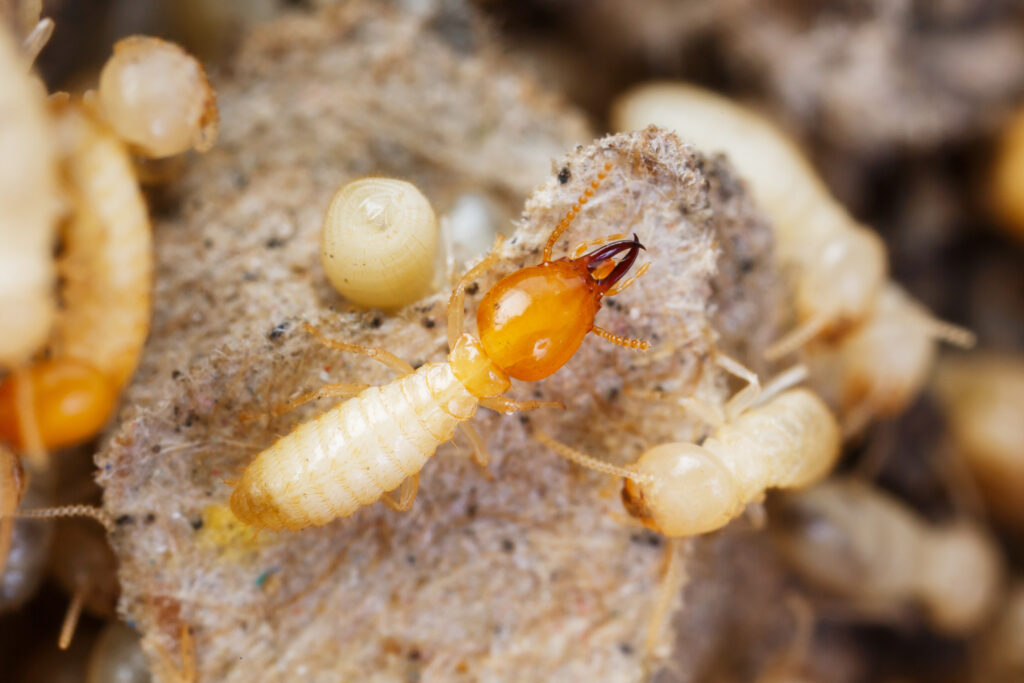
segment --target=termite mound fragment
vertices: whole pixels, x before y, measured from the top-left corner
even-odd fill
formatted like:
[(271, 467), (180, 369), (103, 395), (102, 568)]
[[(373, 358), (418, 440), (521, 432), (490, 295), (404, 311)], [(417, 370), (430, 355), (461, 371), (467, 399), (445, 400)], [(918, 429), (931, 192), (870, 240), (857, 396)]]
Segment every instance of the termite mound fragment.
[[(605, 479), (575, 471), (532, 440), (534, 426), (575, 446), (627, 461), (656, 440), (697, 439), (704, 428), (674, 408), (629, 396), (630, 387), (691, 391), (708, 401), (722, 401), (732, 390), (710, 359), (716, 347), (753, 366), (776, 333), (777, 284), (770, 231), (723, 162), (704, 158), (658, 128), (610, 137), (576, 149), (551, 166), (549, 160), (588, 135), (576, 115), (507, 69), (484, 42), (459, 53), (426, 23), (377, 6), (352, 3), (316, 16), (284, 18), (249, 38), (231, 81), (217, 85), (223, 113), (221, 142), (183, 177), (181, 211), (156, 228), (158, 281), (151, 340), (126, 402), (133, 407), (99, 458), (106, 509), (120, 522), (112, 542), (120, 561), (121, 609), (138, 627), (152, 664), (178, 656), (183, 622), (195, 640), (199, 680), (357, 679), (373, 672), (385, 678), (574, 679), (633, 680), (639, 675), (642, 644), (657, 591), (663, 551), (640, 530), (622, 524), (619, 500), (599, 495)], [(305, 321), (340, 339), (386, 348), (414, 364), (443, 358), (446, 291), (394, 313), (347, 311), (319, 268), (319, 228), (331, 195), (340, 184), (372, 172), (412, 179), (443, 214), (465, 192), (482, 192), (503, 205), (521, 206), (530, 183), (538, 184), (495, 269), (470, 289), (466, 304), (471, 315), (486, 290), (505, 273), (537, 263), (547, 234), (606, 161), (613, 171), (557, 246), (556, 256), (567, 254), (575, 243), (619, 232), (638, 232), (653, 268), (637, 284), (605, 304), (596, 321), (607, 330), (651, 339), (652, 351), (642, 355), (590, 338), (558, 374), (537, 384), (515, 384), (510, 396), (563, 401), (567, 409), (506, 418), (482, 409), (473, 420), (492, 453), (488, 474), (474, 466), (463, 443), (445, 445), (421, 473), (419, 498), (404, 515), (376, 504), (324, 527), (296, 533), (262, 533), (253, 541), (233, 532), (201, 536), (231, 492), (227, 481), (276, 438), (331, 403), (311, 404), (277, 419), (241, 420), (329, 381), (385, 382), (393, 377), (367, 360), (326, 350), (300, 328)], [(416, 102), (448, 111), (414, 117), (401, 113)], [(338, 104), (346, 96), (370, 104), (359, 112)], [(754, 585), (729, 596), (750, 606)], [(443, 81), (445, 98), (433, 96)]]

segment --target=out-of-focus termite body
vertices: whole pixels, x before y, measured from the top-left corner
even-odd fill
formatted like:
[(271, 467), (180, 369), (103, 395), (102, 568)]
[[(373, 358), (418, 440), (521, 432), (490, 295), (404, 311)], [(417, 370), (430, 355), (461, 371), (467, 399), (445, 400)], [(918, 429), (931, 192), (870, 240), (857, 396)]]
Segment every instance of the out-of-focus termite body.
[(897, 616), (911, 605), (922, 607), (929, 625), (941, 632), (959, 636), (974, 629), (991, 614), (1001, 592), (1003, 574), (1002, 559), (994, 542), (980, 526), (964, 521), (932, 527), (901, 502), (855, 479), (829, 481), (809, 490), (782, 496), (771, 511), (773, 539), (781, 552), (802, 576), (849, 603), (850, 609), (869, 617)]
[(957, 355), (944, 358), (940, 361), (933, 386), (945, 413), (951, 438), (958, 456), (970, 470), (989, 509), (996, 518), (1020, 536), (1024, 536), (1024, 424), (1021, 418), (1021, 407), (1024, 403), (1024, 356), (986, 352)]
[(128, 381), (138, 362), (148, 330), (152, 273), (152, 241), (149, 217), (124, 144), (83, 105), (57, 99), (54, 109), (59, 146), (72, 212), (63, 231), (65, 251), (58, 265), (63, 281), (63, 308), (48, 342), (49, 359), (36, 362), (25, 371), (11, 375), (0, 384), (0, 438), (28, 451), (64, 447), (92, 436), (107, 422), (121, 387)]
[(56, 146), (45, 104), (45, 91), (27, 72), (29, 63), (20, 56), (6, 29), (0, 30), (0, 110), (3, 120), (0, 130), (0, 150), (4, 163), (0, 165), (0, 270), (0, 368), (8, 369), (20, 366), (44, 343), (55, 316), (55, 299), (53, 289), (56, 275), (52, 255), (60, 203), (57, 176)]
[[(812, 392), (801, 387), (780, 392), (779, 387), (791, 384), (805, 371), (800, 367), (784, 374), (762, 395), (756, 376), (726, 358), (725, 367), (752, 382), (726, 404), (724, 417), (705, 409), (700, 412), (715, 425), (715, 432), (700, 445), (689, 443), (666, 443), (647, 450), (636, 462), (623, 468), (592, 458), (539, 433), (538, 438), (558, 453), (582, 466), (625, 479), (622, 500), (628, 512), (652, 529), (670, 537), (692, 536), (719, 529), (738, 516), (749, 503), (761, 501), (769, 488), (800, 488), (819, 480), (829, 472), (838, 458), (840, 441), (838, 426), (828, 407)], [(700, 405), (691, 400), (684, 404), (695, 409)]]
[(875, 232), (857, 223), (829, 192), (795, 144), (769, 121), (724, 97), (683, 83), (663, 83), (643, 86), (620, 99), (612, 112), (613, 125), (620, 130), (635, 130), (653, 123), (676, 131), (682, 139), (710, 152), (724, 152), (750, 185), (755, 198), (773, 222), (782, 265), (793, 270), (797, 327), (767, 350), (769, 359), (783, 356), (819, 336), (840, 334), (869, 315), (887, 277), (887, 257), (884, 245)]
[[(255, 527), (293, 530), (326, 523), (381, 499), (394, 507), (407, 510), (415, 495), (420, 470), (439, 445), (451, 439), (460, 425), (475, 445), (478, 462), (486, 462), (480, 439), (467, 424), (479, 404), (505, 414), (552, 404), (538, 401), (519, 402), (502, 396), (510, 387), (510, 377), (533, 382), (553, 374), (572, 357), (588, 332), (631, 349), (647, 349), (647, 343), (620, 337), (593, 325), (603, 297), (619, 293), (647, 269), (645, 264), (633, 277), (623, 280), (643, 248), (638, 239), (623, 240), (619, 234), (608, 238), (609, 243), (582, 254), (592, 243), (581, 244), (572, 257), (552, 260), (552, 248), (611, 170), (608, 162), (550, 234), (539, 265), (523, 268), (501, 279), (484, 297), (477, 312), (478, 338), (464, 331), (465, 287), (497, 260), (496, 250), (461, 277), (450, 297), (448, 311), (448, 361), (428, 363), (416, 370), (387, 351), (320, 339), (331, 348), (365, 354), (404, 374), (401, 378), (380, 388), (351, 384), (331, 384), (287, 404), (286, 410), (314, 397), (355, 396), (291, 432), (262, 453), (246, 468), (231, 495), (230, 507), (239, 519)], [(402, 486), (398, 501), (387, 493)]]
[(936, 357), (936, 341), (940, 339), (965, 348), (975, 343), (973, 334), (959, 327), (935, 319), (925, 308), (894, 283), (890, 282), (884, 287), (870, 316), (833, 345), (820, 344), (809, 347), (806, 358), (816, 377), (832, 378), (838, 389), (837, 402), (844, 435), (849, 436), (859, 433), (872, 419), (891, 417), (902, 413), (920, 392), (928, 379)]
[(840, 386), (836, 400), (845, 435), (856, 433), (872, 419), (900, 413), (920, 390), (934, 360), (936, 339), (962, 346), (974, 345), (972, 333), (932, 318), (925, 308), (887, 279), (887, 257), (883, 242), (872, 230), (857, 223), (833, 197), (796, 146), (784, 133), (759, 115), (722, 97), (693, 86), (666, 83), (644, 86), (621, 99), (612, 115), (619, 129), (633, 129), (652, 123), (673, 128), (683, 138), (706, 150), (725, 152), (749, 184), (757, 201), (772, 220), (783, 267), (792, 271), (797, 327), (767, 349), (766, 357), (773, 360), (820, 339), (806, 349), (815, 376), (833, 374)]

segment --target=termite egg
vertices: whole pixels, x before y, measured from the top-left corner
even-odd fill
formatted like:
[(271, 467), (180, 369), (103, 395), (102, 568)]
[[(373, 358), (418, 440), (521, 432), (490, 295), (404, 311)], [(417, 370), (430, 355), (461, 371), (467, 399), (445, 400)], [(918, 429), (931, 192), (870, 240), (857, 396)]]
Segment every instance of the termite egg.
[(165, 157), (181, 153), (193, 147), (202, 153), (212, 146), (217, 133), (218, 117), (215, 96), (201, 64), (178, 45), (156, 38), (144, 36), (132, 36), (118, 41), (100, 76), (98, 98), (101, 112), (120, 137), (132, 144), (136, 151), (147, 157)]
[(427, 198), (412, 183), (390, 178), (363, 178), (344, 185), (334, 196), (324, 218), (321, 243), (323, 264), (326, 275), (337, 290), (352, 302), (362, 306), (395, 309), (419, 300), (431, 292), (434, 280), (439, 233), (438, 220)]

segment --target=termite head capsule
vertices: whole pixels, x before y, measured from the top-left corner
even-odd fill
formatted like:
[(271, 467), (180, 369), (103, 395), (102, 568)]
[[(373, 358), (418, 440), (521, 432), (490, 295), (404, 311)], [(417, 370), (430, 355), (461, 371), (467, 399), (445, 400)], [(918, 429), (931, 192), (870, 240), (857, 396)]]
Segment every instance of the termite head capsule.
[[(635, 234), (633, 239), (609, 243), (577, 258), (564, 258), (521, 269), (503, 278), (484, 297), (477, 311), (478, 332), (486, 354), (508, 375), (517, 379), (535, 381), (553, 374), (571, 358), (593, 326), (602, 299), (630, 270), (643, 246)], [(615, 257), (624, 252), (625, 256), (617, 262)]]
[[(742, 504), (734, 478), (719, 459), (700, 446), (686, 443), (666, 443), (647, 450), (631, 468), (640, 476), (648, 479), (642, 483), (629, 478), (625, 480), (622, 495), (623, 504), (629, 514), (651, 528), (671, 538), (705, 533), (722, 527), (737, 514)], [(682, 491), (691, 495), (680, 495)]]

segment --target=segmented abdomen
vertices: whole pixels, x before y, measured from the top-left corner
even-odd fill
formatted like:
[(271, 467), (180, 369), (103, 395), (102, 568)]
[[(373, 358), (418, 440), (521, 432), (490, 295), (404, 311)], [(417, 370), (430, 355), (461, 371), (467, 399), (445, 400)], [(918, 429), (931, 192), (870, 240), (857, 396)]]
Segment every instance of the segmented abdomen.
[(439, 445), (451, 439), (458, 424), (473, 416), (478, 402), (454, 376), (449, 363), (431, 363), (384, 386), (370, 388), (295, 429), (262, 453), (247, 467), (231, 496), (230, 507), (238, 518), (254, 527), (294, 530), (326, 523), (378, 500), (384, 492), (394, 490), (405, 478), (417, 474)]

